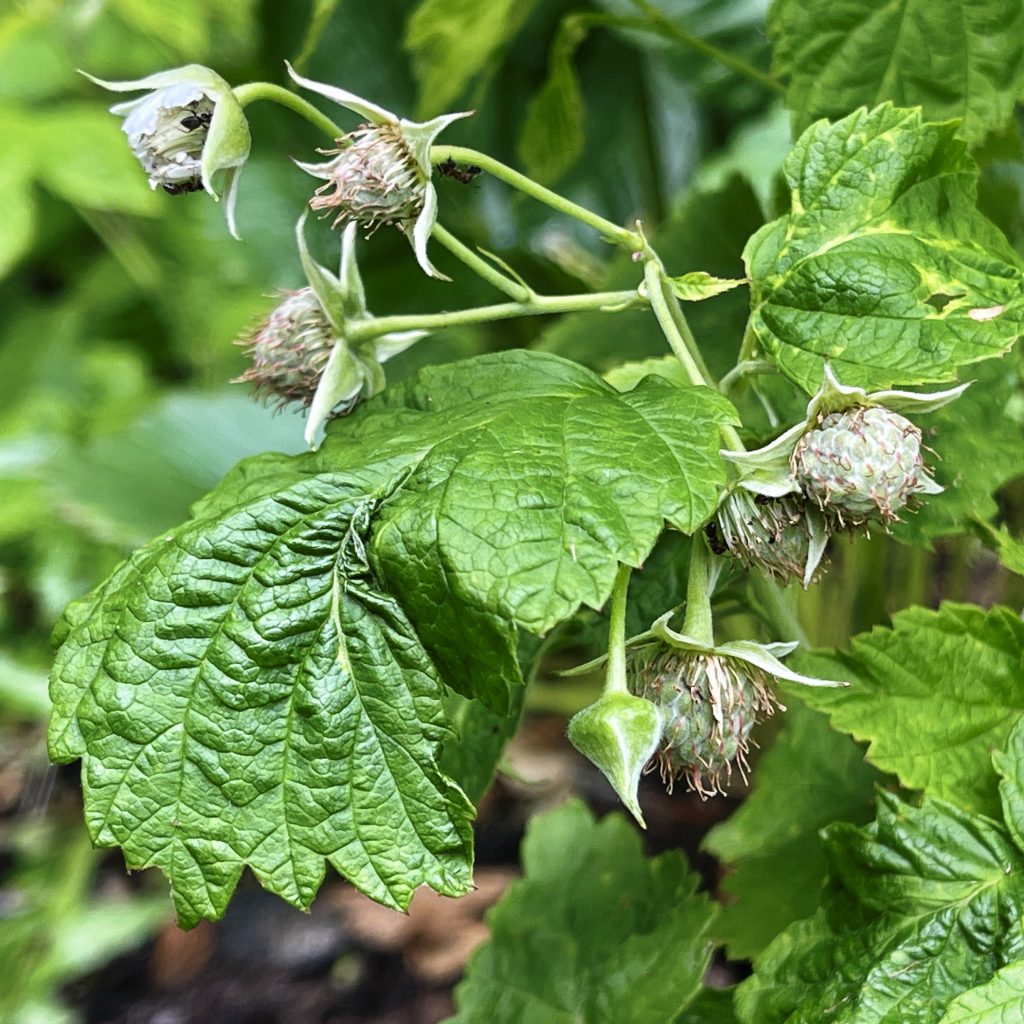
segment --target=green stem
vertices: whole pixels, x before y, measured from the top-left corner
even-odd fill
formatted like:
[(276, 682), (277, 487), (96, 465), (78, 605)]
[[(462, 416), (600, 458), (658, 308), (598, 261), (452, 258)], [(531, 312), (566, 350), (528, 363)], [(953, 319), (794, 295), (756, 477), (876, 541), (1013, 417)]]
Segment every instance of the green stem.
[(748, 376), (761, 375), (773, 375), (779, 372), (775, 364), (762, 360), (744, 360), (739, 362), (719, 381), (719, 388), (723, 394), (728, 395), (738, 382)]
[(625, 626), (628, 590), (632, 569), (629, 565), (619, 564), (611, 596), (608, 650), (604, 693), (628, 693), (626, 670), (626, 635)]
[(784, 94), (786, 90), (782, 83), (744, 60), (688, 32), (667, 17), (648, 0), (632, 0), (633, 4), (647, 16), (653, 29), (659, 34), (691, 48), (746, 77), (775, 93)]
[(798, 619), (791, 600), (785, 590), (776, 583), (755, 570), (749, 574), (750, 585), (762, 615), (776, 637), (783, 641), (797, 640), (802, 646), (807, 646), (808, 638)]
[(549, 296), (535, 295), (527, 302), (512, 302), (435, 314), (420, 314), (385, 316), (351, 324), (348, 329), (348, 340), (355, 344), (392, 332), (419, 329), (432, 331), (449, 327), (477, 324), (523, 316), (542, 315), (600, 309), (617, 311), (614, 307), (625, 308), (641, 302), (635, 290), (579, 294), (566, 296)]
[[(697, 347), (695, 339), (678, 304), (669, 300), (662, 267), (656, 256), (650, 255), (645, 262), (644, 276), (647, 297), (664, 335), (692, 384), (715, 387), (713, 379), (709, 374)], [(732, 450), (741, 451), (744, 447), (737, 431), (731, 425), (724, 425), (721, 429), (723, 438)]]
[(296, 93), (276, 84), (264, 82), (252, 82), (233, 88), (233, 94), (243, 108), (254, 102), (261, 101), (270, 101), (297, 113), (333, 139), (339, 139), (344, 134), (341, 128), (314, 106)]
[(682, 633), (700, 643), (713, 647), (714, 641), (710, 586), (710, 563), (711, 555), (702, 531), (694, 535), (692, 539), (685, 612)]
[(558, 211), (594, 228), (605, 238), (632, 251), (638, 251), (642, 246), (642, 241), (638, 234), (623, 228), (543, 186), (488, 155), (468, 148), (439, 145), (431, 147), (430, 160), (435, 164), (451, 159), (459, 163), (479, 166), (482, 171)]
[(480, 277), (518, 303), (528, 303), (533, 296), (532, 291), (524, 284), (512, 280), (491, 264), (470, 249), (439, 224), (435, 223), (431, 235), (451, 253)]

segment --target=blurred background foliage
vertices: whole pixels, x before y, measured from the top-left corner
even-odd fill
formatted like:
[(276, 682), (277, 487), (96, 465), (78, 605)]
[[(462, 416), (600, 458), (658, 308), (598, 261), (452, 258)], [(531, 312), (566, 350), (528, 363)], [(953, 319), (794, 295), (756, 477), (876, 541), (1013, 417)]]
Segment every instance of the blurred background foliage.
[[(444, 138), (490, 152), (621, 224), (643, 219), (673, 275), (696, 269), (742, 277), (740, 254), (748, 236), (782, 208), (777, 174), (791, 138), (780, 87), (771, 78), (764, 0), (378, 0), (371, 6), (346, 0), (3, 0), (0, 9), (0, 495), (0, 960), (9, 966), (0, 994), (0, 1021), (84, 1020), (61, 986), (98, 968), (166, 923), (168, 908), (160, 877), (125, 878), (116, 856), (94, 854), (82, 828), (75, 775), (48, 768), (43, 743), (50, 627), (66, 603), (92, 587), (131, 549), (175, 522), (242, 456), (265, 450), (299, 451), (302, 420), (255, 405), (233, 380), (245, 367), (236, 339), (274, 304), (274, 295), (301, 282), (292, 231), (313, 184), (288, 158), (307, 159), (328, 141), (280, 107), (250, 107), (254, 152), (242, 176), (238, 212), (241, 244), (229, 239), (220, 209), (203, 194), (174, 197), (151, 191), (107, 108), (112, 99), (77, 73), (124, 80), (183, 63), (207, 63), (234, 85), (258, 79), (284, 83), (283, 60), (411, 117), (473, 108)], [(459, 236), (501, 256), (540, 291), (634, 285), (637, 269), (582, 228), (482, 177), (469, 184), (440, 178), (441, 220)], [(905, 603), (966, 596), (977, 580), (978, 544), (969, 537), (941, 540), (957, 523), (912, 525), (912, 549), (886, 538), (836, 554), (840, 566), (857, 559), (858, 585), (838, 571), (802, 603), (813, 638), (841, 639)], [(604, 371), (624, 361), (665, 354), (652, 318), (629, 312), (608, 328), (598, 314), (504, 323), (429, 338), (387, 365), (392, 381), (424, 364), (512, 346), (537, 345)], [(419, 273), (404, 239), (383, 229), (359, 250), (371, 311), (431, 311), (497, 300), (491, 291), (436, 246), (432, 256), (456, 283), (433, 282)], [(1018, 368), (1015, 362), (991, 372), (1005, 415), (1005, 455), (967, 512), (1015, 527), (1023, 499), (1010, 486), (995, 503), (990, 494), (1024, 470)], [(1024, 243), (1018, 132), (983, 147), (982, 204), (1019, 249)], [(693, 307), (692, 325), (716, 374), (730, 367), (742, 336), (747, 298), (742, 289)], [(333, 263), (339, 238), (321, 223), (308, 231), (317, 256)], [(802, 399), (779, 387), (772, 412), (784, 418)], [(1011, 587), (995, 568), (983, 577), (993, 599)], [(747, 411), (769, 433), (773, 418), (753, 403)], [(729, 67), (708, 53), (710, 46), (739, 58)], [(992, 428), (979, 400), (978, 431)], [(668, 576), (648, 573), (655, 594)]]

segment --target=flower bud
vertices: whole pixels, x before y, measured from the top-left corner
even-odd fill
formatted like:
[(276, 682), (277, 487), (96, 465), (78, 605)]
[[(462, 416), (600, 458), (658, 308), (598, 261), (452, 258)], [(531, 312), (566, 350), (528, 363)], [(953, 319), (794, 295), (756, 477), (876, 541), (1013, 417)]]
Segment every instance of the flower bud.
[(724, 791), (735, 762), (744, 778), (749, 767), (746, 758), (750, 733), (758, 720), (773, 713), (778, 704), (769, 688), (769, 674), (748, 661), (712, 653), (682, 650), (669, 645), (657, 644), (636, 649), (630, 656), (627, 667), (630, 690), (661, 708), (664, 722), (662, 740), (653, 761), (670, 791), (677, 778), (705, 799)]
[(347, 220), (366, 226), (371, 232), (381, 224), (395, 225), (408, 237), (420, 267), (430, 276), (447, 280), (432, 264), (427, 254), (427, 244), (437, 219), (437, 193), (432, 181), (431, 147), (440, 131), (469, 113), (446, 114), (422, 123), (401, 119), (388, 110), (339, 88), (302, 77), (288, 65), (288, 72), (299, 85), (323, 95), (365, 119), (363, 125), (339, 141), (339, 149), (328, 152), (335, 158), (324, 164), (297, 163), (304, 171), (325, 181), (309, 203), (312, 209), (336, 210), (335, 226)]

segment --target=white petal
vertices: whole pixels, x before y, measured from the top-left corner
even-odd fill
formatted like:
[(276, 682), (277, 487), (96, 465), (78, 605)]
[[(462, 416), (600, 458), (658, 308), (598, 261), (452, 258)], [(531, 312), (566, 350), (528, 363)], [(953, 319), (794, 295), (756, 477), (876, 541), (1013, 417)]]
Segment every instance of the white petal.
[(372, 122), (378, 124), (399, 122), (397, 116), (383, 108), (345, 90), (308, 79), (298, 74), (289, 62), (285, 61), (288, 72), (294, 81), (305, 88), (320, 94)]
[(382, 363), (392, 357), (404, 351), (421, 338), (430, 333), (424, 330), (411, 330), (400, 332), (393, 332), (375, 338), (372, 343), (374, 354), (377, 362)]
[(428, 183), (425, 190), (424, 205), (414, 224), (410, 239), (417, 261), (426, 274), (437, 279), (447, 281), (452, 280), (448, 276), (438, 271), (431, 262), (427, 254), (427, 243), (437, 219), (437, 197), (435, 188), (432, 184)]
[(430, 158), (430, 149), (438, 134), (453, 121), (471, 116), (473, 112), (469, 111), (442, 115), (424, 123), (412, 122), (404, 119), (400, 121), (403, 139), (417, 162), (425, 178), (430, 178), (433, 169)]
[(341, 284), (333, 274), (314, 260), (309, 252), (304, 235), (304, 229), (308, 211), (304, 210), (296, 224), (296, 240), (302, 266), (307, 280), (332, 327), (339, 335), (343, 335), (346, 319)]
[(312, 449), (319, 428), (329, 417), (334, 408), (340, 403), (349, 401), (357, 396), (363, 385), (362, 370), (344, 342), (339, 342), (334, 348), (319, 382), (311, 404), (304, 434), (305, 441)]

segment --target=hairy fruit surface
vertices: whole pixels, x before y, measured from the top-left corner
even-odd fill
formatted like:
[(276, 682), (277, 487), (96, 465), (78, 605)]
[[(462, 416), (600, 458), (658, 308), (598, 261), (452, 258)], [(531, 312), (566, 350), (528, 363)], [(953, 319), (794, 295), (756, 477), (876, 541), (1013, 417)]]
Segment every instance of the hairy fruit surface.
[(809, 430), (798, 442), (791, 457), (793, 473), (807, 497), (823, 511), (834, 516), (841, 525), (859, 525), (870, 520), (892, 523), (917, 493), (934, 493), (938, 488), (927, 472), (921, 454), (921, 432), (914, 424), (899, 414), (883, 407), (857, 407), (849, 410), (825, 415), (817, 428)]
[(661, 708), (664, 720), (662, 741), (650, 765), (656, 766), (670, 791), (676, 779), (682, 778), (688, 787), (705, 799), (723, 791), (731, 775), (734, 761), (744, 776), (748, 767), (745, 757), (750, 733), (758, 720), (773, 713), (777, 703), (770, 690), (768, 674), (749, 662), (721, 655), (679, 650), (668, 646), (654, 645), (638, 649), (629, 657), (628, 672), (630, 690)]

